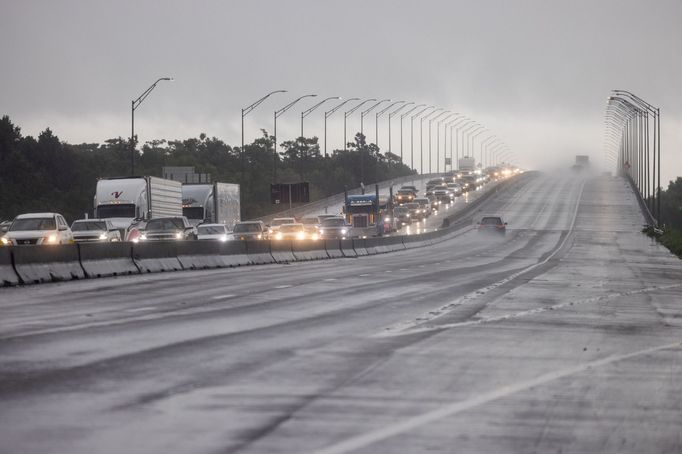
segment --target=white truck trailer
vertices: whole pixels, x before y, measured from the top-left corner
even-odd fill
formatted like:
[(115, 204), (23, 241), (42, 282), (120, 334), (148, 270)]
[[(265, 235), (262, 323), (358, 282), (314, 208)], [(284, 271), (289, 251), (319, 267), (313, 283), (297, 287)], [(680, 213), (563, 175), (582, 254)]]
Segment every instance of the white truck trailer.
[(94, 218), (110, 219), (113, 224), (121, 233), (121, 238), (126, 238), (126, 231), (135, 220), (147, 220), (158, 217), (177, 216), (182, 216), (182, 185), (178, 182), (151, 176), (142, 177), (124, 177), (100, 179), (97, 183), (94, 201)]
[(475, 158), (473, 157), (463, 156), (465, 157), (459, 158), (458, 165), (458, 170), (464, 172), (474, 172), (475, 170)]
[(204, 222), (223, 224), (227, 226), (229, 230), (232, 230), (235, 224), (240, 221), (240, 186), (236, 184), (215, 182), (211, 184), (183, 184), (182, 189), (182, 201), (183, 213), (194, 226)]

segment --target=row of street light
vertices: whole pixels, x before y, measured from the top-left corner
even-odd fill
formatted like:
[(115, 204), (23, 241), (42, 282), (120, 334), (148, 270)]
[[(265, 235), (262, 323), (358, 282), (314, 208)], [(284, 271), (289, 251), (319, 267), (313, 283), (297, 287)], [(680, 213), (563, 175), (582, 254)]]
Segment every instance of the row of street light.
[[(400, 125), (400, 163), (404, 160), (404, 140), (403, 125), (406, 118), (410, 119), (410, 167), (415, 170), (414, 139), (414, 121), (419, 119), (420, 141), (420, 172), (424, 174), (424, 143), (423, 130), (424, 122), (428, 120), (428, 173), (432, 173), (434, 169), (432, 163), (432, 124), (436, 121), (436, 173), (440, 173), (440, 129), (443, 125), (443, 172), (450, 164), (450, 171), (459, 160), (461, 150), (462, 156), (474, 156), (475, 140), (482, 135), (488, 136), (480, 144), (479, 164), (485, 167), (514, 157), (508, 146), (483, 126), (461, 114), (431, 105), (419, 104), (402, 100), (349, 98), (343, 101), (339, 95), (326, 98), (301, 112), (301, 138), (304, 134), (304, 119), (321, 106), (329, 101), (342, 100), (339, 104), (324, 112), (324, 155), (327, 156), (327, 120), (336, 112), (349, 103), (359, 101), (355, 106), (344, 112), (343, 150), (347, 151), (347, 122), (349, 117), (368, 103), (373, 103), (360, 113), (360, 132), (364, 135), (364, 120), (375, 108), (375, 145), (379, 147), (379, 118), (388, 112), (388, 152), (393, 154), (391, 123), (393, 118), (399, 115)], [(274, 90), (241, 110), (241, 132), (240, 165), (241, 181), (244, 181), (245, 148), (244, 129), (244, 118), (271, 96), (280, 93), (287, 93), (287, 90)], [(158, 79), (136, 99), (132, 101), (131, 114), (131, 175), (134, 175), (136, 138), (134, 128), (134, 112), (160, 81), (174, 81), (172, 77), (163, 77)], [(277, 181), (277, 119), (303, 99), (317, 97), (317, 94), (306, 94), (295, 99), (281, 108), (274, 111), (273, 138), (274, 143), (273, 156), (273, 181)], [(450, 133), (450, 150), (449, 159), (447, 154), (448, 132)], [(389, 103), (385, 107), (378, 109), (383, 103)], [(455, 156), (453, 160), (453, 136)]]
[[(605, 134), (604, 138), (605, 158), (613, 160), (616, 164), (617, 172), (628, 177), (637, 189), (645, 202), (655, 224), (660, 220), (661, 161), (660, 148), (660, 108), (655, 107), (634, 94), (624, 90), (613, 90), (611, 95), (607, 100), (607, 106), (605, 116)], [(653, 134), (650, 134), (649, 123), (651, 117), (653, 121)]]
[[(324, 132), (323, 147), (324, 155), (327, 156), (327, 120), (336, 112), (351, 102), (359, 102), (344, 112), (343, 135), (343, 150), (347, 151), (348, 137), (348, 120), (356, 111), (360, 110), (360, 133), (364, 135), (365, 118), (375, 109), (375, 144), (379, 147), (379, 118), (388, 112), (388, 152), (393, 154), (392, 133), (392, 119), (399, 114), (400, 126), (400, 162), (404, 160), (404, 137), (403, 128), (406, 117), (410, 119), (410, 168), (415, 169), (415, 160), (414, 126), (415, 120), (419, 119), (420, 141), (420, 172), (424, 174), (424, 141), (423, 132), (424, 122), (428, 120), (428, 172), (432, 173), (434, 169), (432, 159), (432, 124), (436, 121), (436, 173), (440, 173), (440, 130), (443, 125), (443, 150), (444, 164), (443, 171), (447, 170), (448, 163), (452, 171), (454, 162), (458, 162), (461, 150), (462, 156), (474, 156), (475, 141), (481, 135), (487, 136), (480, 144), (479, 163), (483, 166), (489, 166), (502, 161), (512, 159), (513, 155), (508, 146), (483, 126), (461, 114), (433, 106), (400, 100), (368, 98), (351, 98), (344, 100), (339, 96), (328, 97), (309, 108), (301, 112), (301, 138), (304, 132), (304, 119), (324, 103), (333, 100), (342, 100), (339, 104), (324, 112)], [(276, 169), (277, 153), (277, 119), (297, 103), (305, 98), (316, 97), (315, 93), (299, 97), (275, 112), (273, 130), (274, 147), (273, 154), (273, 182), (277, 177)], [(286, 93), (286, 90), (275, 90), (242, 110), (242, 157), (244, 146), (244, 117), (270, 96), (279, 93)], [(447, 156), (447, 137), (450, 131), (450, 157)], [(379, 108), (384, 102), (388, 104)], [(460, 130), (461, 132), (461, 149), (460, 146)], [(453, 162), (453, 148), (455, 153)]]

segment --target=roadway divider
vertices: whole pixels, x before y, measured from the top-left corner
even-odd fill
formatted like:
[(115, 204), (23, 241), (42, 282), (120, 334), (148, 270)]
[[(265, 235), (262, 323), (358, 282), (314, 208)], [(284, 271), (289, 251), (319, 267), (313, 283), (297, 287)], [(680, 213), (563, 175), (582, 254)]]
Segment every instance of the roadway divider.
[(293, 240), (270, 240), (270, 251), (276, 263), (286, 263), (296, 261), (296, 258), (293, 253)]
[(293, 241), (292, 250), (294, 256), (297, 261), (326, 259), (330, 258), (326, 250), (324, 241), (320, 240), (307, 240), (303, 241)]
[(341, 258), (345, 257), (341, 247), (341, 241), (338, 239), (328, 239), (324, 241), (324, 246), (329, 258)]
[(78, 248), (80, 263), (87, 277), (92, 278), (123, 275), (138, 274), (141, 272), (133, 261), (132, 254), (132, 243), (122, 242), (116, 242), (112, 243), (82, 243), (78, 244)]
[(380, 244), (376, 246), (377, 252), (382, 253), (386, 253), (405, 249), (402, 236), (390, 236), (381, 238)]
[(275, 263), (275, 259), (274, 259), (270, 249), (271, 241), (263, 240), (256, 240), (252, 241), (245, 241), (248, 260), (253, 264), (268, 264)]
[(3, 286), (15, 285), (19, 284), (19, 278), (14, 269), (12, 263), (12, 248), (8, 247), (0, 247), (0, 284)]
[(178, 241), (154, 241), (152, 242), (142, 242), (133, 244), (132, 253), (133, 260), (142, 273), (148, 273), (170, 271), (178, 271), (184, 269), (178, 258)]
[(355, 251), (358, 257), (360, 256), (364, 256), (369, 255), (369, 254), (365, 245), (365, 239), (359, 238), (353, 238), (352, 241), (353, 248)]
[(341, 251), (344, 257), (357, 257), (358, 255), (356, 251), (354, 250), (353, 241), (352, 239), (341, 239), (343, 240), (339, 240)]
[(362, 240), (364, 244), (364, 247), (368, 255), (375, 255), (382, 252), (382, 248), (381, 246), (383, 242), (383, 238), (377, 237), (371, 237)]
[(230, 241), (226, 242), (214, 241), (184, 241), (177, 243), (178, 259), (184, 269), (205, 269), (231, 267), (248, 265), (250, 261), (247, 255), (246, 242), (242, 241)]
[(78, 248), (76, 244), (59, 245), (19, 246), (12, 248), (12, 255), (14, 263), (14, 268), (22, 284), (30, 284), (57, 281), (61, 281), (84, 278), (85, 274), (79, 260)]

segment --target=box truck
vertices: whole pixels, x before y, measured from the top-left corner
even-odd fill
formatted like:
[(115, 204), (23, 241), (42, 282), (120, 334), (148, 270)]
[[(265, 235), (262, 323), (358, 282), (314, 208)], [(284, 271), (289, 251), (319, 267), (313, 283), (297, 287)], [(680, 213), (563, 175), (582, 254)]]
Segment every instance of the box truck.
[(231, 231), (235, 224), (240, 221), (240, 186), (236, 184), (215, 182), (211, 184), (186, 184), (182, 185), (182, 208), (183, 214), (195, 226), (201, 223), (217, 223), (226, 225)]

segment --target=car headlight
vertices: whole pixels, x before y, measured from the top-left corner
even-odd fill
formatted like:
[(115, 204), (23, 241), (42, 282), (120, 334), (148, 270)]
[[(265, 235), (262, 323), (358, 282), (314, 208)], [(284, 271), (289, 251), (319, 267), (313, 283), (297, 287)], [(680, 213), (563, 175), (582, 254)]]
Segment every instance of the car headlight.
[(182, 239), (183, 237), (183, 236), (182, 232), (176, 232), (175, 234), (175, 238), (178, 239)]
[(323, 235), (324, 233), (324, 229), (320, 229), (320, 235)]
[(318, 240), (319, 237), (317, 233), (313, 233), (311, 236), (311, 239), (314, 240)]
[(10, 242), (7, 238), (3, 237), (1, 238), (0, 239), (0, 244), (5, 245), (9, 245), (10, 243)]
[(384, 218), (384, 222), (390, 222), (391, 220), (391, 218), (387, 216), (387, 217)]
[(275, 235), (275, 239), (278, 240), (282, 240), (283, 236), (281, 232), (277, 232)]
[(45, 238), (45, 241), (48, 243), (52, 244), (57, 243), (57, 241), (58, 239), (56, 234), (50, 234), (49, 236)]
[(229, 239), (228, 238), (227, 235), (221, 235), (220, 240), (220, 241), (225, 242)]
[(405, 216), (409, 218), (410, 216), (410, 214), (408, 214)]
[(146, 234), (142, 234), (137, 238), (140, 240), (147, 240), (147, 238)]
[(258, 240), (262, 239), (262, 234), (258, 234), (257, 237), (257, 239), (260, 239)]
[(341, 233), (342, 235), (346, 235), (347, 234), (347, 230), (348, 229), (345, 228), (341, 229)]
[(298, 232), (296, 236), (298, 238), (296, 239), (302, 240), (306, 238), (305, 232)]
[(106, 240), (107, 238), (107, 237), (106, 233), (102, 233), (101, 235), (100, 233), (99, 239), (102, 240)]

